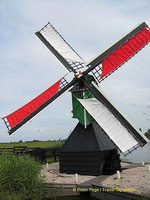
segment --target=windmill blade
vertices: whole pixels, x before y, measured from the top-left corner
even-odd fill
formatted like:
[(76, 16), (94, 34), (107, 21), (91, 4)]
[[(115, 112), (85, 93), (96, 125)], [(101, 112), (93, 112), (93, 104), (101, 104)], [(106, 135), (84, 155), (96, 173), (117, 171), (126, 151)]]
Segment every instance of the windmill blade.
[(106, 133), (110, 138), (118, 147), (124, 154), (127, 154), (131, 149), (133, 150), (139, 146), (139, 145), (142, 146), (146, 144), (149, 140), (137, 129), (132, 125), (129, 121), (108, 99), (102, 92), (97, 85), (93, 82), (90, 84), (86, 82), (85, 84), (88, 88), (94, 95), (97, 98), (82, 99), (78, 99), (78, 100), (87, 111), (95, 120), (99, 125)]
[(9, 115), (3, 118), (4, 121), (8, 129), (8, 131), (9, 135), (10, 135), (16, 131), (24, 125), (30, 120), (42, 111), (54, 101), (57, 99), (72, 87), (72, 86), (76, 81), (74, 78), (69, 84), (63, 76), (63, 78), (56, 82), (56, 83), (46, 90), (41, 94), (31, 101), (25, 105)]
[(91, 71), (96, 78), (98, 82), (100, 82), (110, 75), (113, 72), (121, 66), (131, 58), (137, 53), (147, 44), (150, 42), (150, 31), (147, 24), (143, 22), (127, 34), (114, 44), (110, 47), (98, 55), (93, 59), (86, 64), (86, 65), (90, 67), (83, 73), (85, 74), (89, 73)]
[(67, 71), (77, 73), (77, 70), (84, 67), (84, 64), (85, 62), (75, 51), (63, 38), (55, 29), (49, 22), (47, 25), (43, 27), (40, 31), (36, 32), (35, 34), (45, 45), (53, 54), (61, 63), (65, 68)]

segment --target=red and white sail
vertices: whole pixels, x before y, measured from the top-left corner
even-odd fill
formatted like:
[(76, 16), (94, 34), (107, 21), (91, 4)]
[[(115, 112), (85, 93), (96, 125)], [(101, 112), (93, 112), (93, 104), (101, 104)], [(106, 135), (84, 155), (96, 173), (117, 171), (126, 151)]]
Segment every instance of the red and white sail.
[(97, 82), (100, 82), (110, 75), (113, 72), (121, 66), (136, 54), (146, 45), (150, 42), (150, 31), (147, 24), (143, 22), (136, 27), (111, 46), (99, 54), (91, 60), (85, 64), (88, 66), (87, 72), (91, 71), (95, 78), (96, 78)]
[(105, 59), (102, 63), (102, 72), (101, 79), (113, 71), (120, 66), (129, 59), (142, 48), (150, 41), (150, 31), (146, 28), (143, 29), (143, 30), (139, 32), (139, 33), (129, 40), (119, 48), (117, 49)]
[(11, 134), (17, 130), (22, 126), (43, 110), (51, 103), (55, 100), (65, 92), (69, 90), (72, 86), (72, 82), (68, 83), (64, 78), (64, 77), (62, 78), (50, 87), (41, 94), (28, 103), (12, 113), (5, 117), (3, 119), (8, 129), (9, 134)]
[(6, 117), (8, 121), (11, 128), (12, 128), (17, 124), (23, 120), (34, 111), (44, 103), (55, 94), (58, 92), (60, 83), (61, 81), (61, 79), (53, 85), (41, 94), (31, 101), (22, 107), (20, 108), (16, 111), (12, 113)]

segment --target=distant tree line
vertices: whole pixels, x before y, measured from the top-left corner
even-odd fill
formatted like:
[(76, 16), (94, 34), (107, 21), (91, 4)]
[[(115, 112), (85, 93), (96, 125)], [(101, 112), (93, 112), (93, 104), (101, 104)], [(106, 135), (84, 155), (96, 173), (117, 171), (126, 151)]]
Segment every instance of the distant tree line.
[(148, 129), (146, 133), (145, 131), (145, 135), (149, 140), (150, 138), (150, 129)]
[(60, 138), (56, 140), (50, 140), (46, 141), (38, 140), (34, 139), (36, 140), (30, 140), (32, 141), (28, 140), (30, 141), (24, 141), (24, 142), (21, 140), (20, 140), (17, 142), (13, 141), (15, 142), (9, 142), (12, 143), (24, 143), (37, 142), (48, 142), (48, 141), (51, 142), (64, 141), (67, 139), (62, 139)]

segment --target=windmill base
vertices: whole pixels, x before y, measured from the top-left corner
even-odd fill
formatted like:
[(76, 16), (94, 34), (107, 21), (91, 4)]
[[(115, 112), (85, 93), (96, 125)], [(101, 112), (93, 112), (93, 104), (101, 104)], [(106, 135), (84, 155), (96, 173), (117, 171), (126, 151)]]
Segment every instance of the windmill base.
[(60, 152), (60, 172), (62, 173), (73, 174), (78, 173), (76, 174), (87, 175), (107, 175), (111, 174), (116, 173), (117, 170), (121, 170), (120, 159), (116, 145), (109, 139), (105, 133), (98, 125), (94, 120), (90, 125), (88, 125), (86, 129), (79, 122), (65, 143)]

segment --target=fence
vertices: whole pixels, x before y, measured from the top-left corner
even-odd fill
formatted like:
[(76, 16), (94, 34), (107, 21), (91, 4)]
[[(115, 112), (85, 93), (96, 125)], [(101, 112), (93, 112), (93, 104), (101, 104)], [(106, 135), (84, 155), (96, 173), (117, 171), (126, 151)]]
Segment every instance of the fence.
[(59, 153), (61, 149), (60, 147), (44, 148), (29, 148), (26, 146), (15, 146), (12, 148), (0, 148), (0, 154), (5, 151), (6, 152), (14, 153), (15, 154), (20, 155), (27, 154), (32, 156), (37, 160), (41, 162), (46, 162), (47, 158), (54, 158), (55, 162), (56, 162), (59, 155)]

